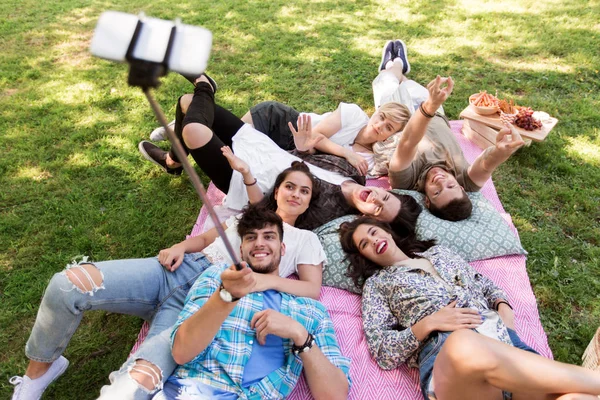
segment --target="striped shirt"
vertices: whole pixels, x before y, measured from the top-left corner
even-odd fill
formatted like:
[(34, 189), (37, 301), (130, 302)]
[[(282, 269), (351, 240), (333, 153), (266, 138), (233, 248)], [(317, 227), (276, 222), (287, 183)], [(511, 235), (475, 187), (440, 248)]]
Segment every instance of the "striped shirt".
[[(242, 387), (243, 370), (250, 357), (253, 344), (256, 339), (255, 331), (250, 326), (253, 315), (263, 309), (263, 297), (261, 292), (249, 293), (239, 301), (234, 309), (224, 322), (211, 343), (191, 361), (177, 368), (173, 375), (179, 378), (195, 379), (202, 383), (219, 389), (237, 394), (240, 399), (278, 399), (287, 397), (296, 385), (303, 367), (301, 358), (293, 354), (291, 350), (293, 343), (290, 339), (283, 339), (285, 358), (284, 366), (270, 373), (260, 381), (246, 388)], [(332, 321), (323, 305), (315, 300), (282, 293), (280, 312), (302, 324), (315, 338), (317, 345), (331, 363), (342, 370), (350, 383), (349, 371), (350, 359), (342, 356), (336, 339)], [(199, 277), (188, 294), (185, 305), (175, 325), (171, 339), (174, 340), (176, 332), (182, 323), (200, 309), (220, 286), (221, 282), (220, 274), (227, 266), (212, 266)]]

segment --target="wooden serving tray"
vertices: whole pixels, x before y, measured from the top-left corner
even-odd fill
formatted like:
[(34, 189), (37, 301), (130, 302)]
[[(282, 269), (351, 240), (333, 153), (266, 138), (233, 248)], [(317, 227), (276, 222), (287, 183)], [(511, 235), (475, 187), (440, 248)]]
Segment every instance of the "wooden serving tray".
[[(484, 124), (489, 127), (499, 130), (504, 126), (500, 119), (500, 114), (498, 113), (490, 115), (481, 115), (477, 113), (469, 106), (460, 113), (460, 118), (471, 120)], [(558, 122), (557, 118), (550, 117), (548, 121), (542, 121), (542, 128), (532, 131), (528, 131), (515, 126), (516, 129), (523, 138), (527, 138), (537, 142), (543, 141)]]

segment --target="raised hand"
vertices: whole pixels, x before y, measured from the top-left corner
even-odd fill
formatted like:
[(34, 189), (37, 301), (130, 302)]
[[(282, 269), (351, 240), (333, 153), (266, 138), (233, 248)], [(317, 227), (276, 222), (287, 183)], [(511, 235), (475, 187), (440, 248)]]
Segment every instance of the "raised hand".
[(241, 298), (253, 291), (256, 284), (255, 274), (248, 266), (247, 262), (240, 262), (243, 268), (238, 271), (234, 265), (232, 265), (221, 273), (222, 284), (227, 291), (234, 297)]
[(266, 337), (268, 334), (272, 334), (281, 338), (290, 339), (297, 345), (303, 344), (309, 334), (304, 327), (298, 322), (291, 318), (271, 309), (268, 309), (255, 313), (251, 321), (251, 326), (256, 332), (256, 337), (259, 343), (263, 346), (266, 342)]
[(316, 144), (320, 142), (324, 137), (323, 135), (319, 134), (314, 134), (312, 130), (311, 117), (307, 114), (302, 114), (297, 118), (298, 131), (295, 130), (292, 123), (288, 122), (289, 129), (290, 129), (293, 135), (295, 146), (297, 150), (305, 152), (312, 150)]
[(347, 149), (345, 156), (346, 160), (353, 166), (356, 168), (361, 175), (366, 176), (368, 169), (368, 162), (361, 156), (351, 150)]
[(174, 272), (181, 264), (184, 258), (185, 251), (182, 245), (177, 244), (169, 248), (161, 250), (158, 255), (158, 260), (161, 265), (170, 272)]
[(247, 163), (243, 160), (235, 155), (232, 150), (229, 146), (223, 146), (221, 149), (222, 153), (228, 161), (232, 169), (241, 173), (242, 174), (246, 174), (250, 172), (250, 169)]
[(498, 151), (500, 151), (507, 158), (515, 152), (525, 144), (524, 141), (519, 133), (511, 123), (505, 122), (505, 127), (501, 129), (498, 133), (496, 137), (496, 143), (495, 145)]
[(432, 114), (446, 101), (452, 92), (454, 86), (454, 82), (451, 77), (440, 77), (439, 75), (426, 86), (429, 92), (429, 96), (428, 100), (431, 104), (430, 103), (431, 109), (425, 110)]

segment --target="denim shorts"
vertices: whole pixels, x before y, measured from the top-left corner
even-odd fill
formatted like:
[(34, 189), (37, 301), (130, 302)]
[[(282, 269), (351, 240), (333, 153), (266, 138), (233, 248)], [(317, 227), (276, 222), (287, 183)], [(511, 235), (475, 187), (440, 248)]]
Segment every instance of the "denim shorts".
[[(435, 332), (425, 344), (420, 351), (418, 359), (419, 363), (420, 383), (421, 391), (425, 400), (434, 399), (436, 398), (434, 393), (429, 390), (430, 383), (432, 378), (434, 363), (437, 356), (443, 345), (448, 337), (452, 332)], [(537, 354), (539, 353), (523, 342), (514, 330), (508, 328), (508, 333), (512, 342), (514, 347)], [(511, 400), (513, 395), (509, 392), (503, 391), (503, 400)]]

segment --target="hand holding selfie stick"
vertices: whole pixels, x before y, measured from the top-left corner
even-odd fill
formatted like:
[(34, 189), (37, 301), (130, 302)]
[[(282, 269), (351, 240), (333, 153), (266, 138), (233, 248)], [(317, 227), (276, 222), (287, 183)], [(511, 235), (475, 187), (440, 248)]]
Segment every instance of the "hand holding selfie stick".
[(175, 152), (201, 200), (206, 207), (216, 229), (237, 269), (242, 270), (239, 258), (227, 237), (197, 173), (191, 165), (180, 141), (169, 126), (166, 118), (160, 106), (155, 100), (150, 92), (150, 88), (157, 88), (160, 84), (158, 78), (165, 75), (170, 68), (184, 74), (199, 76), (205, 69), (211, 45), (212, 36), (209, 30), (181, 24), (179, 20), (173, 22), (147, 18), (142, 13), (139, 17), (109, 10), (101, 15), (92, 41), (91, 50), (94, 55), (111, 60), (128, 62), (130, 67), (128, 79), (128, 85), (141, 87), (149, 102), (156, 117), (165, 130)]

